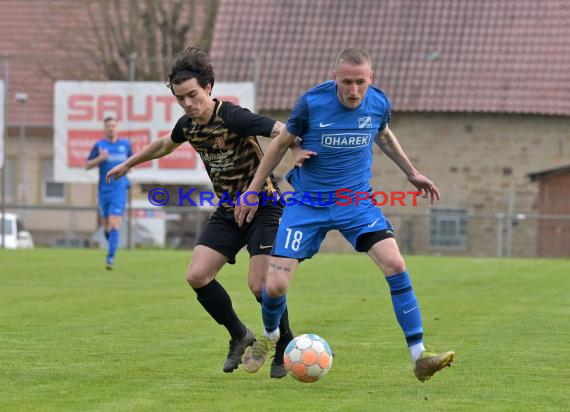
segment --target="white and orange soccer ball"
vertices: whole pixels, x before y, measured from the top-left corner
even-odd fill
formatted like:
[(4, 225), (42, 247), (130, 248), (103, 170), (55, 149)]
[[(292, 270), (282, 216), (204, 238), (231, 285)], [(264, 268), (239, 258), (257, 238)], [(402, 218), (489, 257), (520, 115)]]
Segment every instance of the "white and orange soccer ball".
[(284, 363), (285, 367), (292, 376), (299, 381), (308, 383), (316, 381), (323, 378), (331, 369), (333, 358), (331, 349), (329, 345), (324, 339), (317, 335), (313, 334), (304, 334), (294, 338), (287, 346), (284, 353)]

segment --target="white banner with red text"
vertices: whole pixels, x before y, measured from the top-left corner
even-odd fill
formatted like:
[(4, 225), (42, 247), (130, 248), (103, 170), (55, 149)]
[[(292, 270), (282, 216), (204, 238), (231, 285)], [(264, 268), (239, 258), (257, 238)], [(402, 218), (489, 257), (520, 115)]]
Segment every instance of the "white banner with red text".
[[(161, 82), (107, 82), (85, 81), (56, 81), (54, 88), (54, 160), (55, 180), (59, 182), (96, 182), (98, 178), (98, 169), (87, 171), (85, 165), (88, 154), (96, 141), (104, 137), (103, 120), (110, 115), (118, 120), (118, 137), (128, 139), (135, 153), (154, 140), (170, 133), (177, 121), (184, 113), (169, 89)], [(153, 183), (209, 184), (209, 179), (200, 157), (188, 143), (184, 143), (168, 156), (140, 164), (129, 173), (129, 178), (135, 182)], [(215, 83), (212, 96), (221, 100), (230, 101), (255, 112), (255, 88), (253, 82)]]

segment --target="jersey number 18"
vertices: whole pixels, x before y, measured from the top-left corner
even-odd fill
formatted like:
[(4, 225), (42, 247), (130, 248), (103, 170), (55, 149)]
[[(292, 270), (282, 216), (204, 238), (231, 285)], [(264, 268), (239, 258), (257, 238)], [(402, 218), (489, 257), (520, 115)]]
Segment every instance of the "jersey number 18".
[[(285, 244), (285, 248), (288, 249), (290, 241), (292, 242), (291, 243), (290, 245), (292, 250), (297, 251), (299, 250), (300, 244), (303, 234), (301, 231), (297, 231), (293, 232), (290, 228), (287, 228), (287, 236)], [(291, 236), (293, 238), (292, 241), (291, 241)]]

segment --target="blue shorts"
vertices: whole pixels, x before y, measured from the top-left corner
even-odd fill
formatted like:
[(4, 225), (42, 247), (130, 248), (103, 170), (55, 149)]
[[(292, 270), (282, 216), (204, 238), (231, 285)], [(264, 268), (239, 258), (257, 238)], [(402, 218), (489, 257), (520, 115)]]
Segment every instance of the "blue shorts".
[(99, 193), (99, 212), (100, 216), (105, 218), (111, 215), (123, 216), (125, 209), (126, 202), (126, 198), (127, 190), (123, 190), (119, 192), (103, 193)]
[(360, 201), (358, 206), (353, 203), (347, 206), (342, 206), (335, 204), (328, 206), (313, 206), (309, 204), (296, 204), (285, 207), (274, 244), (272, 255), (302, 259), (308, 259), (318, 252), (319, 248), (327, 233), (331, 230), (338, 230), (353, 246), (357, 250), (357, 240), (363, 234), (382, 231), (393, 231), (392, 227), (389, 221), (383, 215), (380, 208), (374, 205), (370, 199)]

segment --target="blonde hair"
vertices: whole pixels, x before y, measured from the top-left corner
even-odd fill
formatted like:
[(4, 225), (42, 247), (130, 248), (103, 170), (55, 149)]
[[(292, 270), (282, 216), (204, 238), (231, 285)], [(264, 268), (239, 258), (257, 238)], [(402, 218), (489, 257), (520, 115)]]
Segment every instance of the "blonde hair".
[(335, 69), (342, 63), (348, 63), (352, 65), (359, 65), (367, 63), (372, 67), (371, 57), (366, 50), (355, 48), (348, 48), (339, 53), (336, 58), (335, 65)]

